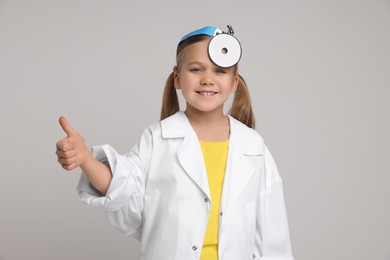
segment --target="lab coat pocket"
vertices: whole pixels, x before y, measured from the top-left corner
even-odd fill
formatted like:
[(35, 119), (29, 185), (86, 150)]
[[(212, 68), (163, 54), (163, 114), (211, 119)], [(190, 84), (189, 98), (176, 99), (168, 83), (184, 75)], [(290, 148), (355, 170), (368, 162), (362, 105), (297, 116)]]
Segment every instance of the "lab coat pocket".
[(245, 207), (246, 205), (246, 224), (248, 244), (249, 251), (252, 251), (254, 247), (255, 241), (256, 221), (256, 202), (252, 201), (254, 202), (246, 202)]

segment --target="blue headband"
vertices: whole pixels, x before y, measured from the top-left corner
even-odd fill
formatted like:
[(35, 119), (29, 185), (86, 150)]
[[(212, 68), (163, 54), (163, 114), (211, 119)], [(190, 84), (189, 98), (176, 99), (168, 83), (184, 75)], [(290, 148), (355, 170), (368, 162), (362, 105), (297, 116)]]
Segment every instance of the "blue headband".
[(226, 33), (219, 29), (215, 27), (211, 26), (207, 26), (189, 33), (182, 37), (179, 43), (179, 45), (184, 41), (191, 37), (199, 35), (206, 35), (212, 38), (209, 43), (208, 48), (208, 53), (211, 60), (214, 63), (218, 66), (226, 68), (231, 67), (237, 64), (241, 58), (242, 51), (241, 46), (238, 40), (233, 36), (234, 32), (232, 26), (228, 25), (229, 31)]
[(179, 43), (179, 44), (189, 38), (193, 36), (200, 35), (207, 35), (211, 37), (213, 37), (222, 32), (223, 31), (215, 27), (211, 26), (207, 26), (189, 33), (182, 37)]

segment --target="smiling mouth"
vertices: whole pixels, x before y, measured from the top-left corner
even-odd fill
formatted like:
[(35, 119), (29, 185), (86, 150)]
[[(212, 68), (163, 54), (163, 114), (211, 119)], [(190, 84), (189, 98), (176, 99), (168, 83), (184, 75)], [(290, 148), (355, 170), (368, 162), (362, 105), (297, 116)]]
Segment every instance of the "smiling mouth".
[(195, 92), (203, 96), (212, 96), (218, 93), (219, 92), (211, 91), (197, 91)]

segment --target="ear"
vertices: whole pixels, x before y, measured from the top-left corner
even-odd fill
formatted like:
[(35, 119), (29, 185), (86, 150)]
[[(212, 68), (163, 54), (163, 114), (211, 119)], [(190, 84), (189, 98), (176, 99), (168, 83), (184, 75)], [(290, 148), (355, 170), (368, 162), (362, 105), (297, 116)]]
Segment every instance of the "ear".
[(239, 78), (238, 73), (236, 73), (233, 79), (232, 92), (236, 92), (237, 88), (238, 88)]
[(177, 70), (176, 65), (173, 70), (173, 80), (175, 89), (181, 89), (180, 87), (180, 83), (179, 74)]

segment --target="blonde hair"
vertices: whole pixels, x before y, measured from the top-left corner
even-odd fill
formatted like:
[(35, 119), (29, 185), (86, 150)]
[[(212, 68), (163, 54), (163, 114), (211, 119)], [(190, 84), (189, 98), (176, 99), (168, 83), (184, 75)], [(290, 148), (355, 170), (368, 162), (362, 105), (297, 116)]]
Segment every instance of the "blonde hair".
[[(246, 125), (251, 128), (255, 128), (255, 120), (250, 98), (250, 94), (248, 88), (244, 79), (237, 71), (238, 69), (237, 65), (234, 66), (235, 72), (233, 73), (237, 73), (239, 81), (234, 96), (231, 109), (229, 110), (229, 114), (234, 118), (238, 120)], [(163, 95), (161, 112), (160, 121), (176, 113), (180, 108), (175, 86), (174, 85), (174, 72), (172, 72), (169, 76), (166, 82)], [(180, 71), (182, 61), (183, 61), (186, 48), (190, 45), (194, 43), (199, 42), (206, 39), (211, 37), (204, 35), (197, 35), (189, 38), (183, 42), (178, 45), (176, 56), (176, 61), (177, 65), (174, 67), (174, 71)]]

